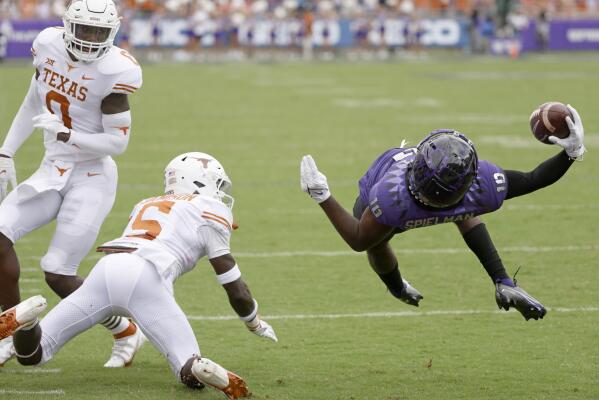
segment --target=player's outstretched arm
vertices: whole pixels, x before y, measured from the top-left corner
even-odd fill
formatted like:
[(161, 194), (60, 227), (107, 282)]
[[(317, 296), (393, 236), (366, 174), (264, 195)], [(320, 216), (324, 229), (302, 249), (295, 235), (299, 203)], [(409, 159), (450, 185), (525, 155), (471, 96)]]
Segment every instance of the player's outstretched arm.
[(46, 112), (34, 117), (34, 127), (43, 129), (55, 136), (55, 140), (60, 141), (76, 146), (80, 149), (93, 152), (102, 155), (118, 155), (123, 153), (127, 148), (131, 130), (131, 115), (128, 100), (126, 95), (114, 93), (106, 97), (102, 104), (102, 124), (105, 132), (92, 134), (92, 135), (75, 131), (66, 127), (63, 123), (56, 115)]
[(273, 328), (265, 321), (260, 318), (258, 314), (258, 303), (252, 296), (250, 291), (247, 285), (241, 277), (241, 273), (232, 255), (226, 254), (209, 260), (217, 275), (218, 282), (222, 285), (226, 292), (232, 307), (239, 316), (244, 322), (249, 331), (259, 336), (277, 342), (278, 340)]
[(584, 129), (581, 118), (578, 113), (572, 106), (567, 105), (574, 118), (565, 117), (570, 130), (570, 135), (564, 139), (560, 139), (554, 136), (549, 137), (550, 141), (564, 149), (558, 154), (543, 162), (533, 170), (529, 172), (523, 172), (511, 170), (505, 170), (508, 189), (505, 199), (509, 199), (527, 194), (548, 186), (558, 181), (568, 170), (575, 160), (581, 160), (583, 155), (586, 150), (584, 144)]
[(364, 251), (379, 243), (387, 237), (392, 232), (394, 228), (379, 223), (369, 209), (365, 211), (360, 220), (356, 219), (341, 206), (330, 193), (327, 181), (326, 176), (319, 171), (311, 155), (307, 155), (302, 158), (300, 169), (300, 177), (302, 190), (319, 203), (321, 207), (333, 225), (340, 235), (351, 248), (356, 251)]

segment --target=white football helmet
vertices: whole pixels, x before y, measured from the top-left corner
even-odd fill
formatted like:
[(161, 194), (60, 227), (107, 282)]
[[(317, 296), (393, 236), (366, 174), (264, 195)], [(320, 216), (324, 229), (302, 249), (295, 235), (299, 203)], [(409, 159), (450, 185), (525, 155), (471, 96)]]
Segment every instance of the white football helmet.
[(63, 21), (65, 30), (64, 39), (67, 50), (73, 54), (79, 60), (87, 62), (98, 60), (107, 55), (109, 50), (112, 46), (116, 35), (120, 26), (120, 21), (115, 4), (112, 0), (73, 0), (68, 7), (63, 17)]
[(232, 184), (223, 167), (215, 158), (208, 154), (199, 152), (192, 152), (179, 155), (169, 162), (165, 169), (165, 194), (196, 194), (205, 195), (220, 200), (231, 209), (233, 208), (234, 198), (230, 195)]

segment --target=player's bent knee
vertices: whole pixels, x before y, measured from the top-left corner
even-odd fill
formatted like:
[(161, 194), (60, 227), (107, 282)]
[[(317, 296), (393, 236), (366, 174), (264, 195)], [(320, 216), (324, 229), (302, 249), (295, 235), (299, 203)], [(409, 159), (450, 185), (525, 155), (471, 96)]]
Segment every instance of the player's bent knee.
[(80, 277), (76, 276), (71, 276), (56, 274), (48, 272), (45, 272), (45, 280), (48, 285), (56, 294), (62, 298), (66, 297), (77, 289), (81, 285), (83, 281)]
[(48, 285), (56, 292), (56, 291), (55, 287), (59, 287), (61, 284), (62, 280), (64, 276), (62, 275), (55, 274), (53, 273), (45, 272), (45, 280)]
[(192, 373), (192, 368), (194, 361), (198, 360), (202, 357), (194, 355), (187, 361), (181, 369), (180, 374), (180, 379), (183, 384), (190, 388), (195, 389), (201, 389), (205, 387), (205, 385), (198, 381), (196, 377)]
[(40, 351), (40, 354), (32, 357), (21, 357), (17, 356), (17, 359), (20, 364), (24, 366), (36, 366), (40, 364), (42, 356)]
[(16, 358), (21, 365), (28, 366), (36, 366), (40, 364), (42, 360), (43, 352), (41, 346), (38, 346), (34, 353), (30, 354), (31, 355), (24, 356), (17, 354)]

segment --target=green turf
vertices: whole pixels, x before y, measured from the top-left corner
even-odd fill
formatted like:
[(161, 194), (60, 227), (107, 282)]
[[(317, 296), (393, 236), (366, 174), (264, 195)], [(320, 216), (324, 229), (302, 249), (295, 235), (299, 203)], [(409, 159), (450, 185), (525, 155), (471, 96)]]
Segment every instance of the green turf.
[[(378, 400), (423, 399), (599, 399), (599, 305), (597, 263), (599, 249), (597, 220), (599, 120), (594, 97), (599, 87), (599, 60), (562, 57), (510, 61), (490, 60), (363, 64), (227, 65), (144, 65), (144, 88), (131, 99), (134, 124), (129, 150), (119, 158), (120, 188), (115, 206), (103, 227), (97, 243), (114, 238), (123, 230), (131, 206), (142, 198), (161, 192), (163, 166), (176, 154), (196, 150), (212, 153), (224, 164), (234, 184), (236, 220), (241, 228), (233, 234), (232, 249), (264, 315), (300, 315), (418, 311), (480, 311), (474, 314), (360, 318), (272, 319), (280, 341), (276, 346), (247, 333), (240, 321), (191, 321), (204, 354), (246, 377), (256, 399), (367, 399)], [(557, 150), (535, 141), (528, 127), (528, 115), (539, 104), (552, 99), (575, 104), (585, 121), (588, 153), (584, 162), (575, 164), (562, 181), (544, 191), (505, 203), (505, 208), (484, 218), (509, 270), (521, 265), (520, 284), (551, 308), (578, 309), (568, 312), (550, 311), (545, 320), (525, 322), (518, 313), (496, 313), (492, 284), (453, 226), (446, 225), (411, 231), (394, 239), (403, 273), (426, 297), (417, 311), (389, 296), (362, 256), (343, 253), (338, 256), (295, 255), (261, 256), (256, 253), (348, 250), (316, 205), (299, 189), (299, 159), (310, 152), (328, 177), (334, 195), (349, 208), (357, 195), (356, 181), (379, 153), (406, 138), (414, 143), (434, 128), (454, 127), (469, 135), (477, 145), (480, 156), (508, 169), (530, 169)], [(0, 398), (10, 391), (64, 390), (64, 395), (26, 396), (83, 399), (127, 398), (140, 399), (191, 398), (218, 399), (217, 392), (192, 393), (176, 382), (165, 361), (149, 344), (142, 349), (132, 368), (120, 371), (101, 368), (110, 351), (111, 339), (99, 326), (68, 344), (41, 373), (29, 374), (13, 361), (0, 371)], [(177, 282), (176, 295), (186, 314), (197, 316), (234, 315), (206, 262)], [(28, 235), (16, 247), (22, 263), (24, 296), (40, 291), (55, 305), (57, 299), (45, 285), (37, 263), (49, 243), (52, 225)], [(28, 86), (31, 67), (7, 65), (0, 67), (0, 131), (6, 132)], [(43, 149), (37, 132), (15, 156), (21, 180), (36, 169)], [(86, 275), (97, 258), (87, 258), (80, 269)], [(443, 248), (445, 253), (416, 252), (412, 250)]]

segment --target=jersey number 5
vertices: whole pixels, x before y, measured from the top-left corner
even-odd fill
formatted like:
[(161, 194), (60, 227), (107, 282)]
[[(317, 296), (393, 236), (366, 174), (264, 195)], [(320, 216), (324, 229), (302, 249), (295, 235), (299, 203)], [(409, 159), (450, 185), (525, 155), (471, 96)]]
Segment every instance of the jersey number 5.
[(139, 234), (131, 234), (126, 236), (131, 237), (140, 237), (149, 240), (153, 240), (160, 234), (162, 227), (158, 221), (153, 219), (143, 219), (144, 213), (149, 209), (153, 207), (157, 209), (160, 213), (169, 214), (174, 203), (173, 201), (162, 201), (158, 202), (153, 202), (145, 204), (138, 213), (134, 221), (131, 226), (131, 229), (135, 231), (145, 231), (145, 233)]

